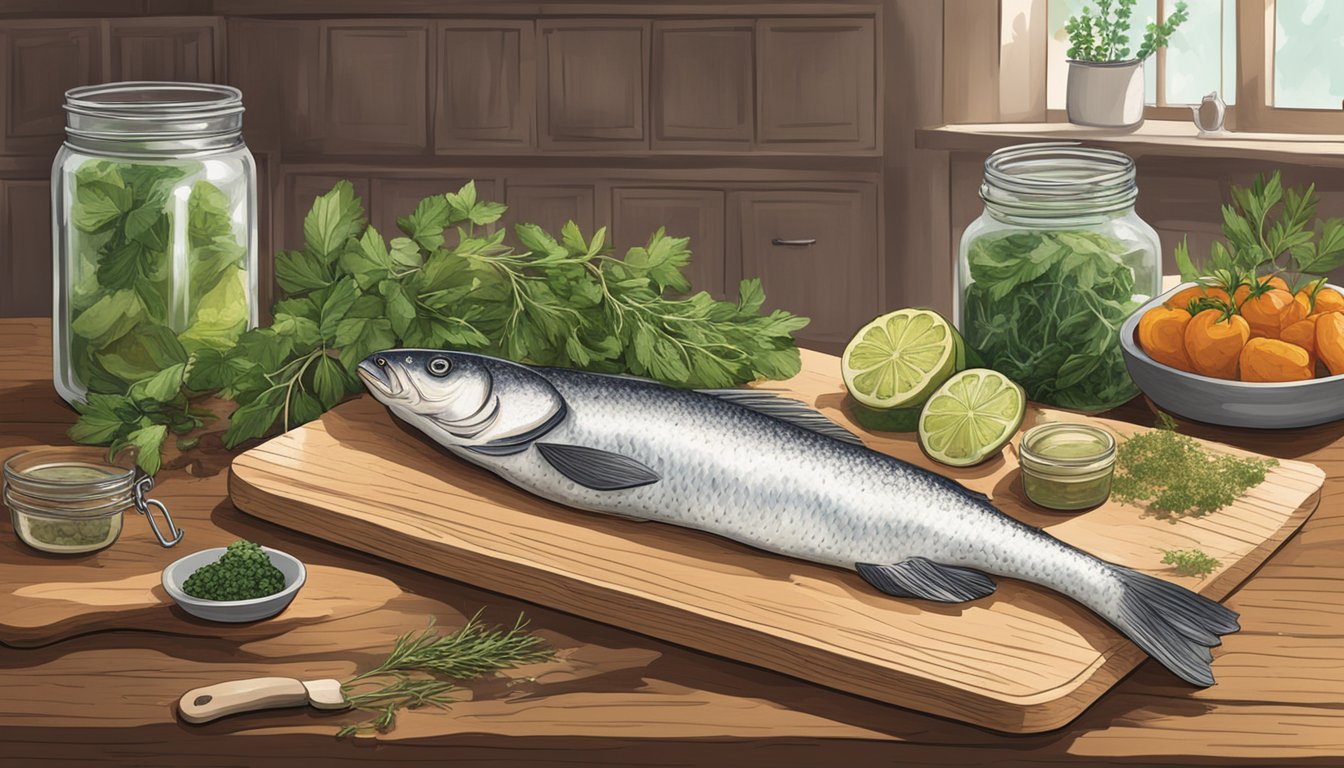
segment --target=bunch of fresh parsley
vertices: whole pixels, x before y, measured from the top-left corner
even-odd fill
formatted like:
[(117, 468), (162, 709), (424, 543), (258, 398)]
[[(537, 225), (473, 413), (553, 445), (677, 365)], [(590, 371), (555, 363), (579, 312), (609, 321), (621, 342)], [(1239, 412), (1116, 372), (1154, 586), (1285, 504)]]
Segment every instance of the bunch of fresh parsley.
[(193, 424), (201, 412), (190, 404), (202, 392), (237, 402), (224, 441), (227, 447), (311, 420), (361, 388), (352, 372), (359, 361), (375, 351), (401, 346), (474, 350), (527, 363), (636, 374), (683, 387), (727, 387), (762, 378), (781, 379), (797, 374), (801, 363), (791, 335), (808, 321), (783, 311), (761, 312), (764, 296), (758, 280), (743, 280), (737, 302), (715, 300), (703, 291), (692, 295), (683, 271), (691, 259), (687, 240), (658, 232), (620, 258), (613, 255), (603, 228), (587, 239), (571, 221), (557, 239), (532, 223), (514, 227), (520, 249), (505, 244), (507, 230), (492, 227), (507, 210), (503, 204), (478, 200), (473, 182), (456, 192), (428, 197), (397, 224), (406, 236), (386, 240), (367, 220), (350, 183), (342, 181), (315, 201), (304, 222), (305, 250), (281, 252), (276, 258), (276, 280), (287, 295), (274, 305), (272, 325), (246, 331), (228, 348), (202, 347), (132, 386), (126, 394), (91, 394), (70, 434), (77, 442), (139, 446), (143, 469), (155, 472), (166, 431)]
[(1323, 221), (1314, 218), (1319, 201), (1313, 184), (1305, 188), (1283, 188), (1279, 171), (1267, 178), (1258, 175), (1250, 187), (1232, 186), (1233, 203), (1222, 205), (1223, 231), (1227, 244), (1215, 241), (1212, 245), (1209, 259), (1198, 267), (1193, 261), (1185, 240), (1175, 248), (1174, 257), (1183, 281), (1211, 278), (1220, 285), (1233, 287), (1249, 281), (1253, 276), (1271, 273), (1283, 274), (1293, 291), (1314, 283), (1317, 290), (1330, 272), (1344, 265), (1344, 219), (1334, 218)]

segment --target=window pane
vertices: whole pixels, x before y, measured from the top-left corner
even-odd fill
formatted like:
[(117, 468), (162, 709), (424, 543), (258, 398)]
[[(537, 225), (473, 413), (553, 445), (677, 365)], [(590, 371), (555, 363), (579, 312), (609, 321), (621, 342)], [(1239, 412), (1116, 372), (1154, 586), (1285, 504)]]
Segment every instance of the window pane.
[[(1096, 0), (1048, 0), (1048, 15), (1049, 33), (1047, 47), (1047, 109), (1064, 109), (1066, 99), (1068, 35), (1065, 28), (1069, 18), (1087, 8), (1094, 14), (1097, 10)], [(1132, 52), (1136, 52), (1142, 41), (1145, 27), (1156, 19), (1157, 0), (1138, 0), (1130, 20), (1129, 31), (1129, 46)], [(1153, 57), (1145, 62), (1146, 98), (1148, 104), (1154, 104), (1156, 96), (1156, 63)]]
[(1344, 4), (1334, 0), (1276, 0), (1275, 13), (1274, 106), (1293, 108), (1340, 109), (1344, 94), (1344, 33)]
[[(1197, 104), (1208, 93), (1217, 90), (1228, 104), (1235, 103), (1235, 0), (1186, 0), (1190, 16), (1174, 33), (1167, 48), (1165, 69), (1166, 83), (1165, 102), (1170, 105)], [(1170, 0), (1164, 4), (1164, 10), (1169, 13), (1176, 3)]]

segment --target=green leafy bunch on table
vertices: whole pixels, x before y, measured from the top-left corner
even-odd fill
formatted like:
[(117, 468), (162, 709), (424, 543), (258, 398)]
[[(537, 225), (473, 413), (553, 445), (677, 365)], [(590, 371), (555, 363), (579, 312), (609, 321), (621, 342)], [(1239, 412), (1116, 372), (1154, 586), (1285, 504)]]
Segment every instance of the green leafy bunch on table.
[[(454, 192), (426, 198), (397, 223), (404, 235), (388, 240), (370, 225), (350, 183), (344, 180), (316, 199), (304, 222), (305, 249), (278, 253), (274, 273), (286, 296), (272, 307), (272, 324), (243, 332), (243, 295), (201, 298), (197, 323), (175, 337), (165, 329), (136, 337), (143, 300), (108, 283), (105, 253), (96, 273), (105, 300), (122, 304), (107, 311), (122, 325), (118, 338), (138, 339), (145, 368), (139, 378), (88, 379), (90, 392), (69, 435), (81, 443), (139, 448), (139, 466), (156, 473), (169, 431), (186, 436), (210, 417), (198, 400), (209, 394), (236, 402), (224, 440), (226, 447), (308, 422), (363, 388), (352, 373), (360, 360), (377, 350), (400, 346), (471, 350), (528, 363), (643, 376), (682, 387), (729, 387), (760, 379), (786, 379), (799, 372), (800, 357), (791, 335), (809, 322), (782, 310), (764, 313), (760, 280), (743, 280), (737, 301), (716, 300), (705, 292), (693, 293), (683, 271), (692, 257), (687, 240), (656, 231), (645, 244), (616, 257), (604, 227), (587, 237), (570, 221), (556, 237), (534, 224), (515, 225), (516, 247), (505, 242), (510, 230), (495, 226), (507, 207), (477, 198), (474, 182)], [(213, 212), (204, 195), (190, 226), (206, 237)], [(112, 205), (108, 221), (124, 233), (132, 226), (126, 205)], [(217, 343), (192, 343), (194, 329), (206, 322)], [(177, 442), (182, 451), (193, 447), (199, 438), (190, 435)], [(104, 353), (96, 351), (90, 359), (107, 362)]]

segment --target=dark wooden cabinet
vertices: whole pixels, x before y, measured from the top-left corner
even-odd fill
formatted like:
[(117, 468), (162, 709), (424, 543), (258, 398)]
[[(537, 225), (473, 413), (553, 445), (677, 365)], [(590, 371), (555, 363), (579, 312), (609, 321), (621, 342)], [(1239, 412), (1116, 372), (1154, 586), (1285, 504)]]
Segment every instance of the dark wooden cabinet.
[(242, 90), (245, 109), (244, 136), (252, 151), (312, 149), (316, 144), (321, 134), (318, 66), (320, 45), (319, 26), (316, 21), (292, 20), (231, 19), (227, 24), (228, 46), (228, 82)]
[(110, 80), (158, 80), (208, 82), (218, 82), (223, 79), (223, 49), (221, 37), (222, 23), (212, 18), (199, 19), (184, 17), (180, 18), (114, 19), (109, 26)]
[(725, 257), (725, 194), (722, 190), (628, 186), (613, 186), (611, 192), (611, 240), (618, 256), (624, 256), (628, 248), (646, 245), (650, 234), (663, 227), (668, 235), (688, 238), (693, 257), (686, 273), (694, 291), (706, 290), (719, 299), (725, 295), (726, 266)]
[(0, 258), (0, 316), (44, 315), (49, 313), (52, 294), (52, 251), (50, 213), (50, 184), (45, 181), (10, 180), (0, 182), (0, 247), (9, 258)]
[(736, 243), (743, 275), (760, 277), (767, 297), (766, 308), (781, 308), (811, 318), (811, 324), (796, 335), (809, 346), (838, 354), (859, 325), (879, 313), (881, 272), (873, 223), (877, 215), (874, 190), (869, 185), (855, 185), (851, 189), (743, 192), (735, 195), (738, 210)]
[[(274, 297), (273, 252), (304, 247), (303, 220), (314, 199), (342, 178), (352, 181), (374, 225), (386, 239), (402, 235), (395, 222), (425, 197), (457, 189), (474, 178), (479, 197), (509, 204), (498, 228), (531, 221), (556, 234), (573, 219), (588, 236), (603, 225), (620, 256), (659, 228), (690, 239), (692, 287), (731, 299), (742, 276), (763, 278), (770, 304), (813, 317), (800, 342), (834, 351), (881, 306), (879, 201), (883, 193), (881, 50), (875, 44), (886, 10), (881, 4), (784, 3), (632, 5), (398, 3), (395, 10), (371, 0), (346, 0), (339, 11), (289, 0), (273, 5), (200, 4), (200, 15), (0, 20), (0, 198), (7, 255), (0, 255), (0, 315), (41, 314), (50, 303), (47, 169), (63, 135), (63, 91), (76, 85), (114, 80), (151, 79), (226, 82), (244, 92), (244, 136), (258, 161), (259, 277), (264, 311)], [(771, 241), (814, 237), (815, 246), (778, 246)], [(34, 248), (44, 252), (36, 267), (16, 267)]]
[(0, 151), (6, 154), (53, 154), (60, 143), (64, 128), (64, 92), (70, 88), (99, 82), (102, 78), (102, 35), (99, 21), (75, 21), (66, 22), (18, 21), (0, 23), (0, 103), (3, 107), (3, 129), (0, 133)]
[(505, 181), (504, 199), (509, 209), (501, 220), (500, 224), (511, 228), (514, 224), (522, 222), (537, 224), (553, 235), (558, 237), (561, 229), (567, 221), (573, 220), (588, 237), (594, 229), (594, 207), (595, 193), (592, 185), (532, 181), (523, 176)]
[(535, 146), (536, 61), (534, 24), (529, 21), (456, 20), (440, 23), (438, 29), (438, 81), (435, 103), (435, 150), (443, 154), (467, 150), (510, 151), (530, 149)]
[(324, 23), (321, 59), (321, 96), (323, 100), (326, 132), (321, 144), (325, 150), (340, 152), (414, 153), (427, 147), (428, 60), (428, 25), (423, 22), (402, 22), (345, 21)]
[(540, 110), (543, 147), (555, 149), (635, 149), (648, 147), (645, 118), (649, 60), (649, 22), (630, 20), (557, 20), (538, 22), (538, 28), (542, 52), (539, 81), (541, 85)]
[(769, 19), (758, 22), (757, 35), (758, 142), (766, 147), (799, 148), (810, 146), (857, 149), (876, 148), (876, 56), (874, 24), (871, 19)]
[(698, 20), (694, 21), (660, 21), (653, 24), (652, 104), (653, 144), (654, 149), (704, 149), (741, 150), (751, 147), (754, 131), (754, 26), (752, 20)]

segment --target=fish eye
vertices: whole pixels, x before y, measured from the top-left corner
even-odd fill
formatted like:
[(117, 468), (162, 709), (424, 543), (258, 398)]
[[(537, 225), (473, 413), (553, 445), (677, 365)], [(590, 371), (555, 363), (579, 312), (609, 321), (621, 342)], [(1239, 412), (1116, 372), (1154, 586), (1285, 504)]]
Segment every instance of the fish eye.
[(379, 358), (375, 358), (375, 364), (380, 367), (386, 367), (387, 363), (386, 359), (382, 357), (377, 357)]
[(432, 359), (428, 364), (428, 369), (430, 373), (436, 376), (444, 376), (449, 372), (451, 365), (448, 359), (440, 357)]

